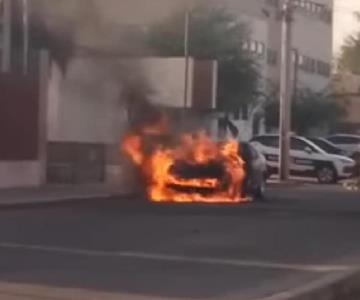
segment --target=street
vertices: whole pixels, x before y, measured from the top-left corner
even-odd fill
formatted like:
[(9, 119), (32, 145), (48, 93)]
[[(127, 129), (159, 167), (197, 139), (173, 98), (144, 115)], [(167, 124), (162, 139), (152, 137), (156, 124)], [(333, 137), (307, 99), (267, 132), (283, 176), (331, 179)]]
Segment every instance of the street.
[(158, 206), (142, 203), (137, 199), (105, 199), (22, 209), (7, 209), (0, 211), (0, 298), (13, 300), (26, 299), (259, 299), (288, 290), (294, 289), (333, 274), (340, 274), (352, 271), (358, 262), (360, 246), (358, 235), (360, 228), (360, 194), (346, 192), (339, 187), (300, 186), (285, 188), (271, 188), (268, 194), (268, 202), (264, 204), (251, 204), (243, 206), (180, 206), (166, 205)]

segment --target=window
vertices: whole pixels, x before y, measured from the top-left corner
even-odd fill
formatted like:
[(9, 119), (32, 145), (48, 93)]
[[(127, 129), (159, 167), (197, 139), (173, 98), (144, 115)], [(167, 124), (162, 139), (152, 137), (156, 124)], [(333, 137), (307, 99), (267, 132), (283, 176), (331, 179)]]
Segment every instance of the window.
[[(316, 60), (307, 56), (302, 55), (298, 55), (298, 64), (299, 68), (306, 72), (313, 73), (317, 72), (316, 71)], [(294, 54), (294, 58), (292, 59), (296, 60), (296, 54)]]
[(267, 4), (272, 6), (279, 7), (280, 2), (278, 1), (280, 0), (266, 0), (266, 2)]
[(256, 53), (261, 57), (263, 57), (265, 54), (265, 44), (261, 42), (257, 42), (257, 46)]
[(304, 141), (300, 139), (296, 138), (292, 137), (294, 138), (291, 138), (291, 144), (290, 146), (291, 150), (301, 151), (305, 151), (310, 148), (312, 151), (318, 153), (318, 150), (311, 145)]
[(306, 1), (304, 0), (300, 0), (299, 3), (299, 7), (304, 8), (306, 7)]
[(323, 76), (325, 77), (329, 77), (331, 73), (331, 67), (329, 63), (326, 63), (322, 61), (318, 60), (316, 63), (316, 70), (318, 74)]
[(304, 151), (306, 151), (304, 150), (310, 146), (305, 142), (299, 139), (295, 138), (291, 138), (291, 144), (290, 146), (291, 150)]
[(242, 45), (242, 49), (245, 50), (249, 50), (250, 46), (250, 42), (248, 41), (244, 41)]
[(315, 6), (315, 12), (319, 14), (323, 13), (325, 10), (326, 10), (324, 5), (316, 3)]
[(307, 13), (310, 13), (315, 15), (322, 16), (328, 11), (325, 5), (313, 1), (301, 0), (294, 0), (294, 5), (303, 11)]
[(267, 49), (267, 63), (270, 65), (276, 66), (277, 64), (278, 59), (278, 55), (277, 51), (271, 49)]
[(308, 1), (306, 1), (305, 4), (305, 9), (309, 12), (313, 11), (312, 10), (312, 2)]
[(250, 44), (250, 51), (254, 53), (257, 52), (257, 42), (253, 41), (251, 41)]
[(253, 40), (249, 40), (251, 41), (247, 41), (243, 42), (242, 47), (242, 49), (256, 55), (260, 57), (264, 57), (265, 55), (265, 50), (266, 48), (264, 43)]
[(292, 49), (291, 52), (291, 58), (293, 63), (297, 63), (295, 62), (299, 61), (299, 57), (298, 50), (296, 49)]

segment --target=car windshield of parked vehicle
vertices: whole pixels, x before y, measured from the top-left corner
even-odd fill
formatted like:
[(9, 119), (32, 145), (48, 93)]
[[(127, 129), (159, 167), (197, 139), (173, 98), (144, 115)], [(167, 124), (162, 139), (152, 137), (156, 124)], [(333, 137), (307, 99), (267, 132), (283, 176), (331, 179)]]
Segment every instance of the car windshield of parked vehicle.
[(324, 139), (316, 138), (310, 138), (309, 140), (318, 146), (326, 152), (330, 154), (334, 154), (339, 155), (344, 154), (344, 153), (341, 149), (337, 147), (332, 143)]
[(339, 135), (335, 135), (328, 138), (329, 141), (335, 144), (341, 144), (348, 145), (355, 144), (360, 144), (360, 137), (354, 136)]

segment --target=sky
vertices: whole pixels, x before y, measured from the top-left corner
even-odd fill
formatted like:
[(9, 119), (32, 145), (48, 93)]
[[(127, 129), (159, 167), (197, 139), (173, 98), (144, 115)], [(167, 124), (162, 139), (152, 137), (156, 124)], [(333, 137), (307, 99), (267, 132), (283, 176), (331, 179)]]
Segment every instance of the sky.
[(334, 6), (335, 4), (334, 13), (334, 49), (335, 55), (339, 55), (338, 54), (345, 39), (350, 35), (355, 33), (360, 30), (360, 22), (357, 21), (353, 15), (353, 12), (360, 11), (360, 0), (334, 0)]

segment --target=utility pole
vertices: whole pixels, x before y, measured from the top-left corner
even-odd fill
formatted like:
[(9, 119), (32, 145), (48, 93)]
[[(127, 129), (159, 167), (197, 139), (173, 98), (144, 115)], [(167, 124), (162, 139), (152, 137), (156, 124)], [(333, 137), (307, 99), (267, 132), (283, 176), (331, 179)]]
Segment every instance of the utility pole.
[(29, 13), (28, 0), (22, 0), (22, 13), (23, 33), (23, 75), (27, 74), (28, 70), (29, 52)]
[(293, 5), (292, 0), (284, 0), (284, 2), (281, 13), (282, 26), (281, 33), (281, 63), (280, 86), (280, 161), (279, 176), (281, 181), (286, 181), (289, 179), (290, 151), (291, 114), (291, 90), (290, 86), (291, 80), (291, 45), (293, 14)]
[(189, 80), (188, 76), (189, 70), (189, 47), (190, 27), (190, 12), (189, 7), (187, 7), (185, 12), (184, 27), (184, 52), (185, 64), (184, 93), (184, 109), (185, 111), (188, 106), (188, 98)]
[(294, 101), (297, 101), (298, 95), (298, 87), (299, 69), (299, 51), (296, 49), (292, 49), (294, 57), (293, 62), (294, 69), (293, 90), (293, 95), (292, 99), (294, 99)]
[(2, 41), (0, 41), (2, 44), (1, 53), (2, 51), (1, 60), (1, 71), (4, 72), (10, 72), (11, 62), (11, 23), (12, 15), (11, 4), (11, 0), (3, 0), (2, 5), (3, 5), (2, 24), (0, 24), (1, 27), (2, 25)]

